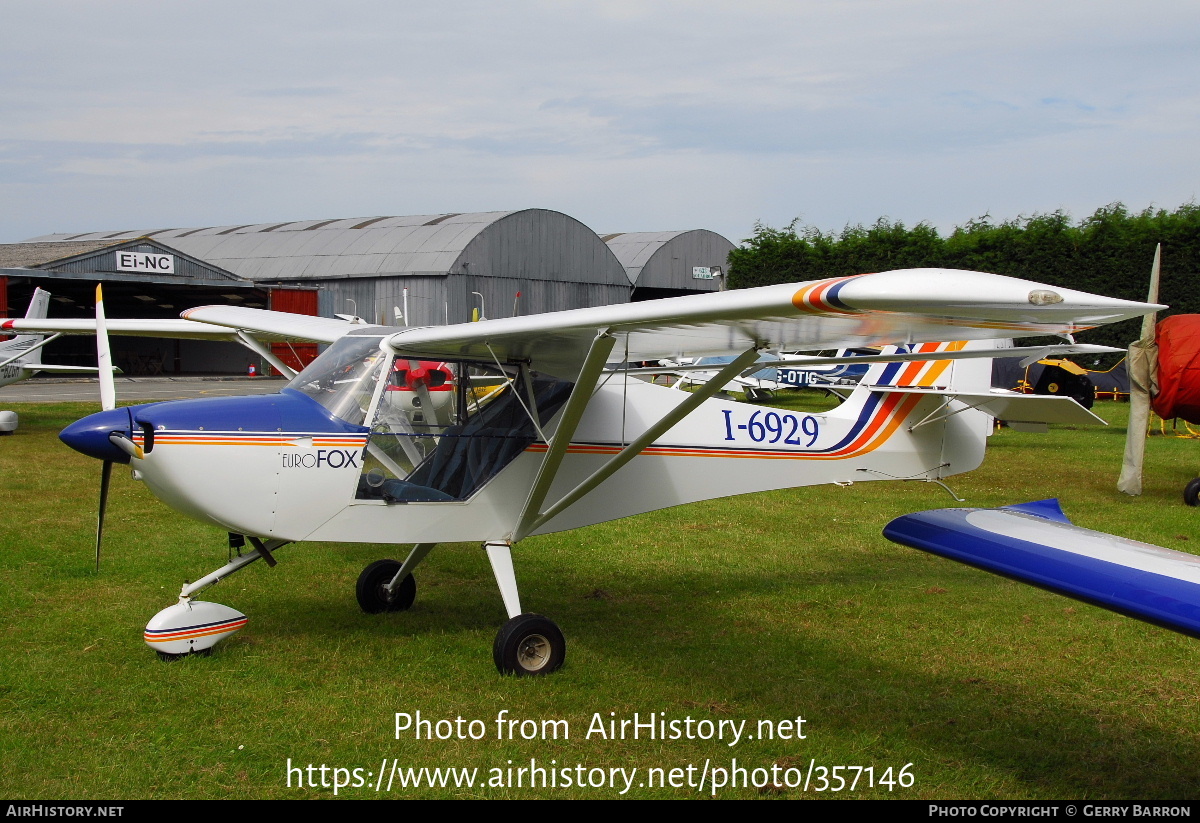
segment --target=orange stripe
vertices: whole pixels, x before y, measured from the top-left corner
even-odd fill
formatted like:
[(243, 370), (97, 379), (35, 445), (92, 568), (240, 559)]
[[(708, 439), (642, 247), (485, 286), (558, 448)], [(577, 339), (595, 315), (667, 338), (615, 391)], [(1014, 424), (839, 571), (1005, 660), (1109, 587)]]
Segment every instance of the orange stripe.
[[(889, 395), (868, 427), (851, 443), (836, 452), (821, 454), (806, 452), (776, 451), (724, 451), (702, 448), (690, 449), (686, 447), (648, 447), (642, 454), (648, 456), (712, 457), (726, 459), (785, 459), (818, 460), (848, 459), (869, 453), (885, 443), (921, 401), (923, 396), (893, 393)], [(567, 454), (611, 455), (621, 452), (621, 446), (573, 445), (567, 448)], [(547, 450), (546, 444), (532, 444), (526, 451), (541, 453)]]
[(245, 626), (248, 621), (243, 620), (236, 623), (201, 631), (184, 631), (167, 634), (144, 634), (145, 642), (152, 643), (195, 638), (233, 632)]

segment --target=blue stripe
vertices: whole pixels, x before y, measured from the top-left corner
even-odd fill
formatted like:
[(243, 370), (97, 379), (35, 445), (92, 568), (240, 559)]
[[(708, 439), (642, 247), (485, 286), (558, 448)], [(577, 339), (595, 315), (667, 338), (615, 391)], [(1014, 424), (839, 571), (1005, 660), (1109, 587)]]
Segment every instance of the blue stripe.
[(825, 302), (840, 309), (848, 311), (854, 311), (851, 307), (839, 299), (838, 295), (840, 291), (851, 280), (846, 280), (837, 284), (828, 290), (823, 298)]
[(888, 365), (884, 370), (878, 382), (879, 385), (891, 385), (899, 372), (906, 363), (901, 362), (895, 362)]
[(145, 634), (158, 634), (182, 632), (214, 627), (237, 622), (246, 619), (243, 615), (242, 617), (228, 619), (209, 623), (183, 627), (158, 629), (145, 629)]

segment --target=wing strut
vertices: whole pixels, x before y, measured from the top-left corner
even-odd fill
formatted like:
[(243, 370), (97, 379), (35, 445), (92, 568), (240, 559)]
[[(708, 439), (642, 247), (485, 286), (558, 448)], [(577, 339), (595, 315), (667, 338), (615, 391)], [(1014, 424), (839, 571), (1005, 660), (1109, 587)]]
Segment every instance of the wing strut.
[(560, 421), (527, 499), (513, 534), (514, 541), (520, 540), (530, 532), (574, 434), (603, 371), (606, 361), (616, 341), (607, 328), (598, 333), (592, 342), (573, 390), (563, 410)]
[[(617, 471), (663, 434), (723, 388), (726, 383), (758, 357), (758, 348), (753, 346), (724, 367), (708, 382), (692, 393), (678, 406), (653, 425), (610, 460), (560, 499), (544, 512), (532, 517), (533, 508), (527, 505), (521, 520), (532, 519), (525, 531), (513, 537), (524, 536), (536, 530), (573, 504)], [(584, 385), (578, 383), (569, 403), (575, 400), (575, 395)], [(548, 488), (553, 477), (544, 480)], [(565, 451), (566, 445), (565, 441), (561, 447)], [(558, 446), (557, 434), (554, 445)]]
[(261, 356), (282, 374), (290, 378), (295, 376), (299, 373), (280, 359), (258, 340), (242, 329), (236, 329), (236, 336), (243, 345)]

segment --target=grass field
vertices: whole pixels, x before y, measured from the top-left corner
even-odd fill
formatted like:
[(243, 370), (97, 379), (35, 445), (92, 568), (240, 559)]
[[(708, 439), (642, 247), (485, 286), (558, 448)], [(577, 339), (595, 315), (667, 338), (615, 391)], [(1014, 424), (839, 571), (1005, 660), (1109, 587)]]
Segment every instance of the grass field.
[[(99, 465), (59, 444), (56, 431), (94, 405), (18, 406), (22, 429), (0, 443), (5, 502), (0, 512), (0, 796), (16, 799), (257, 798), (333, 797), (318, 771), (288, 774), (287, 765), (356, 769), (363, 786), (339, 788), (338, 797), (617, 797), (623, 788), (562, 787), (563, 769), (595, 780), (593, 769), (638, 769), (627, 797), (709, 797), (712, 783), (695, 788), (703, 766), (815, 770), (808, 791), (722, 787), (720, 797), (1077, 798), (1192, 798), (1200, 781), (1200, 708), (1197, 641), (890, 543), (879, 534), (891, 517), (956, 504), (932, 483), (874, 483), (780, 491), (695, 505), (523, 542), (514, 553), (525, 607), (554, 617), (568, 637), (568, 664), (548, 679), (498, 677), (489, 652), (504, 613), (486, 557), (476, 545), (442, 545), (418, 572), (418, 602), (408, 613), (367, 616), (354, 603), (354, 581), (366, 563), (404, 550), (355, 544), (307, 544), (282, 548), (276, 569), (257, 564), (202, 595), (249, 614), (250, 624), (208, 657), (163, 664), (140, 640), (147, 619), (174, 601), (180, 585), (226, 562), (225, 535), (168, 510), (118, 467), (109, 507), (104, 568), (93, 572), (92, 548)], [(1200, 472), (1200, 442), (1159, 436), (1149, 442), (1146, 494), (1133, 500), (1115, 492), (1127, 407), (1107, 402), (1096, 408), (1113, 426), (1033, 435), (1004, 430), (993, 437), (984, 467), (950, 482), (970, 506), (993, 506), (1057, 496), (1077, 524), (1181, 550), (1200, 549), (1200, 511), (1182, 505), (1181, 489)], [(587, 733), (594, 720), (633, 719), (740, 723), (756, 740), (608, 739)], [(377, 774), (395, 759), (403, 767), (478, 768), (475, 787), (375, 789)], [(482, 739), (418, 740), (395, 732), (395, 713), (420, 713), (424, 720), (482, 720)], [(566, 720), (553, 739), (499, 739), (497, 714), (518, 720)], [(532, 761), (555, 772), (556, 788), (487, 786)], [(758, 722), (799, 718), (805, 739), (757, 739)], [(821, 766), (872, 767), (838, 772), (848, 782), (840, 791), (817, 792)], [(642, 786), (653, 770), (679, 769), (677, 787)], [(888, 784), (907, 763), (912, 785)]]

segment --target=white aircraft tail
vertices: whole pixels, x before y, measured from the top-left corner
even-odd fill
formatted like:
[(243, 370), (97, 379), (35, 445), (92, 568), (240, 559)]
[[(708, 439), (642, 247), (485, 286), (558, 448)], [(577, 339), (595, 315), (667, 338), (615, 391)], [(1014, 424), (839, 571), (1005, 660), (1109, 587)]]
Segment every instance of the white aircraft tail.
[[(40, 333), (37, 334), (20, 334), (9, 340), (0, 343), (0, 386), (27, 378), (38, 372), (46, 372), (70, 374), (84, 374), (95, 373), (96, 369), (91, 367), (54, 365), (41, 362), (41, 349), (56, 338)], [(50, 293), (40, 288), (36, 288), (25, 316), (27, 320), (41, 320), (48, 316)]]
[(48, 312), (50, 297), (50, 292), (36, 287), (34, 293), (29, 305), (26, 315), (26, 319), (43, 319), (48, 316)]
[[(34, 347), (43, 341), (46, 335), (42, 334), (20, 334), (0, 344), (0, 361), (7, 361), (13, 364), (23, 365), (27, 361), (35, 361)], [(36, 288), (24, 318), (34, 320), (45, 319), (48, 315), (50, 293), (40, 288)]]
[[(864, 387), (922, 388), (957, 393), (982, 393), (991, 390), (991, 358), (983, 357), (950, 361), (937, 359), (874, 364), (859, 384)], [(980, 340), (889, 346), (883, 349), (882, 354), (929, 353), (932, 359), (940, 353), (1000, 348), (1012, 345), (1010, 340)]]

